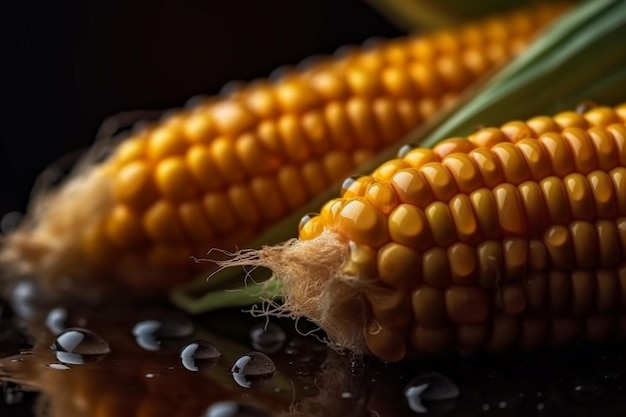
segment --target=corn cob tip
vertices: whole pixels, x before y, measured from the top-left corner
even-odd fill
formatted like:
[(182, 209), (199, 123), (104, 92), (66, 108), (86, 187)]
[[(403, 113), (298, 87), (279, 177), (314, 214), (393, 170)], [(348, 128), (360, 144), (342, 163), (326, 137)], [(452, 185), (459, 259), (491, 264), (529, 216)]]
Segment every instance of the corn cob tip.
[[(39, 279), (45, 289), (61, 289), (70, 285), (69, 278), (80, 274), (75, 273), (88, 266), (78, 247), (80, 241), (78, 237), (87, 230), (112, 207), (114, 200), (110, 181), (104, 170), (94, 169), (96, 165), (88, 164), (83, 168), (79, 169), (61, 188), (44, 190), (32, 200), (27, 215), (17, 229), (2, 238), (0, 242), (0, 266), (8, 272), (3, 275), (11, 279), (27, 276), (32, 276)], [(58, 285), (66, 280), (68, 285)]]
[(346, 263), (348, 253), (345, 239), (335, 232), (326, 230), (314, 239), (308, 240), (292, 239), (282, 244), (274, 246), (266, 246), (260, 249), (246, 249), (233, 254), (229, 260), (212, 260), (222, 269), (236, 266), (257, 267), (265, 267), (272, 271), (272, 277), (265, 285), (270, 285), (277, 280), (281, 284), (283, 301), (280, 305), (268, 300), (270, 308), (265, 310), (263, 314), (293, 317), (306, 317), (322, 328), (327, 334), (329, 346), (339, 350), (347, 349), (358, 354), (367, 352), (363, 330), (366, 326), (365, 302), (362, 294), (371, 285), (361, 277), (348, 275), (340, 267)]

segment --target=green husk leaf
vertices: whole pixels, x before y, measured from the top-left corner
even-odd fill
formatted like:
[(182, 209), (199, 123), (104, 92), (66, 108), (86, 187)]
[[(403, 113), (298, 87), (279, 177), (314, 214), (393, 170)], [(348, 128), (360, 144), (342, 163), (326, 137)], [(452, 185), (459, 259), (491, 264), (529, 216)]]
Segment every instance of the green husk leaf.
[[(544, 32), (528, 50), (492, 77), (468, 91), (454, 107), (407, 136), (403, 141), (383, 152), (355, 174), (370, 172), (383, 162), (394, 157), (401, 144), (410, 143), (431, 146), (448, 137), (468, 135), (477, 125), (499, 125), (511, 120), (522, 119), (542, 114), (551, 114), (564, 109), (571, 109), (585, 99), (612, 106), (626, 99), (626, 3), (622, 0), (590, 0), (578, 6)], [(242, 294), (241, 300), (220, 301), (219, 295), (224, 288), (240, 288), (244, 280), (241, 271), (236, 268), (217, 272), (208, 282), (205, 276), (172, 292), (172, 301), (182, 309), (195, 313), (231, 305), (243, 305), (251, 294)], [(297, 235), (297, 224), (304, 214), (317, 211), (328, 200), (338, 196), (340, 187), (339, 182), (250, 243), (249, 247), (255, 248), (284, 241)], [(280, 287), (265, 291), (264, 297), (280, 297)], [(265, 278), (252, 275), (257, 283)]]

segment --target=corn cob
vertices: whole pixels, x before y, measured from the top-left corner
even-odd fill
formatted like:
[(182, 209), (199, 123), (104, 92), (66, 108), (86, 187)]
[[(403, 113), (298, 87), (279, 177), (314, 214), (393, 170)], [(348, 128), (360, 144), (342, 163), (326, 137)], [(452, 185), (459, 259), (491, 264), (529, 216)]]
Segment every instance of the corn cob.
[(365, 50), (351, 50), (338, 59), (324, 61), (299, 71), (290, 71), (274, 83), (259, 81), (221, 98), (210, 99), (193, 108), (177, 112), (160, 123), (148, 127), (121, 143), (109, 159), (75, 175), (60, 191), (44, 197), (25, 224), (7, 239), (1, 258), (51, 284), (68, 277), (76, 282), (119, 281), (139, 292), (161, 292), (191, 278), (199, 269), (189, 256), (203, 256), (211, 247), (230, 248), (246, 243), (263, 228), (300, 205), (432, 115), (476, 79), (520, 50), (537, 30), (565, 9), (563, 4), (535, 8), (453, 30), (420, 37), (392, 40)]
[(369, 175), (346, 179), (341, 196), (326, 203), (318, 215), (307, 215), (301, 224), (299, 238), (281, 246), (243, 253), (222, 265), (250, 264), (268, 266), (283, 285), (286, 311), (309, 317), (325, 328), (334, 343), (393, 362), (409, 356), (439, 353), (454, 350), (469, 353), (479, 350), (495, 351), (513, 347), (528, 349), (561, 345), (581, 336), (595, 340), (626, 331), (626, 321), (622, 315), (626, 293), (626, 103), (616, 107), (596, 107), (580, 113), (571, 111), (507, 123), (498, 128), (483, 128), (465, 138), (449, 138), (431, 149), (402, 147), (397, 158), (387, 161)]

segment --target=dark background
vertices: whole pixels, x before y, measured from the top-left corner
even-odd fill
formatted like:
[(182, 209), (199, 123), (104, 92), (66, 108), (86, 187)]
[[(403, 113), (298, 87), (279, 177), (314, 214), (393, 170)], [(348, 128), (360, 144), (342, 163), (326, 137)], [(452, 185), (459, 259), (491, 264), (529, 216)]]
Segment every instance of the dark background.
[(400, 33), (367, 3), (356, 0), (69, 0), (43, 1), (1, 0), (0, 31), (1, 108), (0, 131), (0, 216), (11, 210), (23, 211), (36, 175), (63, 155), (92, 143), (103, 119), (123, 111), (146, 109), (164, 109), (182, 106), (187, 99), (198, 94), (215, 94), (227, 81), (248, 80), (269, 75), (272, 70), (282, 65), (295, 64), (310, 55), (331, 53), (341, 45), (362, 42), (372, 36), (394, 36)]

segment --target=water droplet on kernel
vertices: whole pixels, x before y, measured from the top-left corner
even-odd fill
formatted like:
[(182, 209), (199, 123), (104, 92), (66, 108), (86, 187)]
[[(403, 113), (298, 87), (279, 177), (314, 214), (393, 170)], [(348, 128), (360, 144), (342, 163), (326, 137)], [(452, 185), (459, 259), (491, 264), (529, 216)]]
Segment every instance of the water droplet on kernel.
[(251, 388), (261, 386), (271, 379), (276, 371), (275, 363), (266, 355), (260, 352), (249, 352), (238, 359), (231, 369), (235, 382), (239, 385), (246, 388)]
[(93, 362), (98, 361), (105, 357), (110, 351), (110, 346), (103, 338), (90, 330), (78, 328), (69, 328), (58, 335), (50, 350), (55, 351), (57, 360), (65, 364), (78, 365), (88, 362)]
[(267, 354), (278, 352), (284, 345), (287, 338), (286, 334), (281, 327), (273, 323), (268, 323), (266, 324), (259, 324), (253, 327), (250, 333), (252, 347), (256, 350)]
[(217, 348), (212, 344), (206, 341), (199, 340), (188, 344), (182, 349), (180, 355), (182, 364), (187, 370), (195, 372), (212, 367), (216, 364), (221, 355)]

